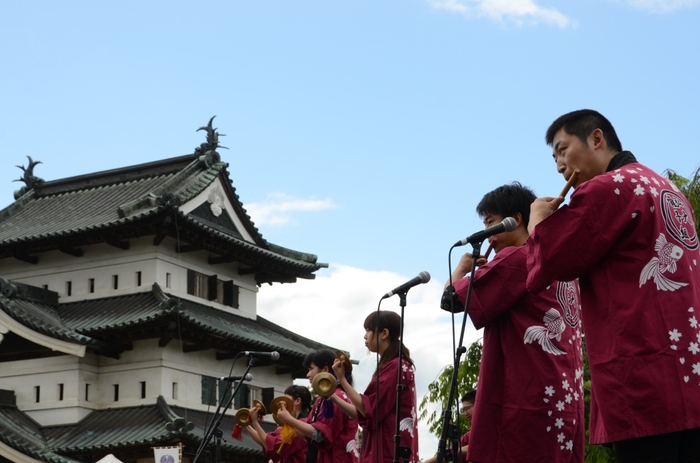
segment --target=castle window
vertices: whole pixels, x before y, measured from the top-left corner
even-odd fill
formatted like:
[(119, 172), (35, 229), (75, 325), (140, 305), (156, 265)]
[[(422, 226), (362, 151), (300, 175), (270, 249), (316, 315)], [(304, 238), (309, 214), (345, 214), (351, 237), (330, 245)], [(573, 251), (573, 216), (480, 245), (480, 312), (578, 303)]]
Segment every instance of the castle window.
[(172, 397), (173, 399), (177, 399), (178, 397), (178, 384), (177, 382), (173, 382), (172, 385)]
[(239, 287), (234, 284), (232, 280), (222, 282), (223, 290), (223, 297), (222, 304), (235, 308), (239, 308)]
[(232, 280), (224, 281), (218, 279), (217, 275), (212, 275), (208, 276), (192, 270), (188, 270), (187, 279), (187, 292), (189, 294), (236, 308), (239, 308), (239, 287), (234, 284)]
[[(214, 276), (213, 283), (211, 277), (192, 270), (188, 270), (187, 281), (187, 292), (192, 295), (210, 300), (216, 299), (216, 274)], [(213, 284), (213, 298), (211, 298), (210, 283), (211, 281)]]
[(202, 376), (201, 381), (201, 398), (202, 404), (207, 405), (216, 405), (216, 388), (217, 378), (206, 376)]
[(114, 396), (114, 400), (116, 403), (119, 399), (119, 384), (114, 384), (113, 387)]
[(71, 296), (72, 294), (72, 283), (71, 281), (67, 281), (66, 284), (66, 294), (67, 296)]
[(146, 398), (146, 383), (145, 381), (141, 381), (140, 383), (141, 393), (141, 398), (144, 399)]
[(34, 389), (35, 402), (38, 403), (40, 402), (40, 386), (35, 386)]
[(113, 288), (114, 290), (118, 289), (118, 275), (113, 275), (112, 278)]
[(90, 278), (88, 282), (89, 289), (89, 293), (94, 293), (95, 291), (95, 280), (94, 278)]
[(171, 275), (170, 273), (166, 273), (166, 288), (171, 288)]
[(58, 400), (61, 401), (64, 399), (64, 385), (63, 383), (59, 383), (58, 386)]
[(89, 388), (90, 384), (88, 383), (86, 383), (85, 386), (85, 401), (89, 401)]
[[(264, 404), (268, 408), (274, 397), (274, 388), (262, 388), (254, 386), (251, 386), (246, 383), (244, 383), (242, 387), (246, 387), (248, 396), (246, 402), (239, 404), (245, 407), (251, 407), (254, 400), (257, 400)], [(239, 389), (239, 394), (241, 393)]]
[(137, 271), (136, 274), (136, 284), (137, 286), (141, 286), (142, 282), (142, 273), (141, 271)]

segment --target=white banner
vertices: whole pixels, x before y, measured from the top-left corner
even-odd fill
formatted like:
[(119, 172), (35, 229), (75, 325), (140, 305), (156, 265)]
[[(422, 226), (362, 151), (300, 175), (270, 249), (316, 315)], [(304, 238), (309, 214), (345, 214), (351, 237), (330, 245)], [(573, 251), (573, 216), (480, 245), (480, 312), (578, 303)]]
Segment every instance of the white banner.
[(155, 463), (181, 463), (181, 446), (173, 446), (171, 447), (154, 447)]

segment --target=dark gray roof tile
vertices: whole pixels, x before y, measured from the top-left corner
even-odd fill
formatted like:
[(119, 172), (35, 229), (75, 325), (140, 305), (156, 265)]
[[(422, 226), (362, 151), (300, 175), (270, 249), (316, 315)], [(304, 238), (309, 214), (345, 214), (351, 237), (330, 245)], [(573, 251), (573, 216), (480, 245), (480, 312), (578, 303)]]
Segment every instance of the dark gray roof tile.
[(13, 406), (0, 405), (0, 441), (12, 448), (22, 453), (38, 460), (50, 463), (78, 463), (78, 461), (66, 456), (61, 455), (48, 443), (43, 434), (40, 425)]

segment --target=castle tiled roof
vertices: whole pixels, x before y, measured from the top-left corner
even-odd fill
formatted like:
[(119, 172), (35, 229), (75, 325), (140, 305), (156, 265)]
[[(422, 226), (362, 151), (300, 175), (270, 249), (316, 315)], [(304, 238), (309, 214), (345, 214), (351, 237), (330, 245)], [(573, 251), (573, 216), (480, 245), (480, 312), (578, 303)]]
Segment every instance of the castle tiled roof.
[(61, 454), (47, 442), (46, 437), (42, 431), (41, 426), (25, 414), (12, 405), (0, 405), (0, 442), (1, 442), (21, 453), (43, 462), (52, 463), (79, 463), (79, 461)]
[[(217, 154), (213, 159), (193, 154), (135, 166), (42, 183), (33, 187), (0, 213), (0, 258), (13, 257), (36, 264), (39, 253), (56, 249), (79, 255), (81, 246), (104, 242), (126, 241), (142, 236), (157, 235), (172, 237), (253, 269), (258, 282), (289, 282), (299, 278), (314, 278), (314, 272), (327, 265), (318, 262), (315, 255), (284, 248), (266, 241), (255, 226), (239, 199), (229, 177), (226, 163), (220, 162)], [(226, 196), (232, 205), (234, 214), (240, 221), (240, 230), (230, 221), (226, 225), (216, 224), (197, 214), (182, 212), (179, 207), (196, 197), (219, 178)]]
[[(214, 414), (168, 405), (163, 397), (159, 395), (156, 404), (93, 411), (76, 424), (43, 427), (12, 405), (0, 405), (0, 441), (35, 459), (51, 463), (75, 463), (93, 455), (95, 460), (111, 453), (118, 457), (123, 450), (132, 454), (138, 451), (149, 452), (151, 447), (175, 445), (181, 442), (185, 445), (185, 454), (193, 455), (204, 437), (205, 431), (212, 420)], [(221, 443), (222, 451), (230, 456), (235, 455), (235, 461), (259, 461), (262, 453), (258, 445), (244, 432), (241, 440), (232, 439), (231, 432), (235, 423), (233, 416), (225, 415), (221, 420), (219, 427), (223, 434)], [(262, 426), (268, 433), (275, 428), (275, 424), (263, 422)]]
[[(124, 342), (137, 339), (165, 337), (169, 335), (180, 338), (184, 345), (198, 345), (232, 354), (238, 351), (278, 351), (281, 358), (275, 363), (303, 376), (304, 372), (300, 370), (301, 361), (305, 355), (316, 350), (330, 347), (298, 335), (261, 317), (253, 319), (165, 293), (156, 283), (150, 291), (134, 294), (80, 301), (54, 305), (23, 296), (21, 292), (9, 298), (0, 293), (0, 309), (28, 328), (59, 339), (84, 345), (92, 352), (105, 355), (115, 356), (130, 346)], [(28, 286), (14, 283), (21, 288)], [(51, 292), (34, 288), (41, 292)]]

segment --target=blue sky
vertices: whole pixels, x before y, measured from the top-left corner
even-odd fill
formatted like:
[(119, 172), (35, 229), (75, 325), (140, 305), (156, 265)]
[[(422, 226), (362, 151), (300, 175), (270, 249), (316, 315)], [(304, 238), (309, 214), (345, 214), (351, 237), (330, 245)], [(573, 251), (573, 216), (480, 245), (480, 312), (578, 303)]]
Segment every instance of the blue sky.
[[(423, 270), (431, 273), (433, 280), (410, 291), (406, 314), (406, 343), (416, 355), (419, 395), (451, 357), (449, 318), (441, 313), (437, 303), (448, 272), (447, 253), (453, 242), (483, 228), (474, 208), (485, 192), (516, 179), (542, 196), (557, 195), (565, 182), (556, 172), (543, 135), (549, 123), (564, 112), (585, 107), (599, 110), (613, 122), (625, 148), (658, 172), (670, 168), (688, 176), (700, 163), (696, 139), (700, 98), (700, 0), (403, 0), (359, 1), (296, 1), (4, 2), (0, 19), (0, 161), (0, 209), (11, 203), (26, 155), (43, 162), (34, 172), (46, 181), (187, 154), (205, 139), (195, 131), (213, 116), (229, 150), (221, 150), (241, 199), (266, 240), (316, 255), (331, 266), (315, 281), (261, 288), (260, 313), (296, 331), (348, 349), (357, 357), (364, 356), (362, 321), (384, 293)], [(434, 452), (434, 441), (422, 430), (422, 456)], [(386, 300), (382, 307), (398, 310), (397, 298)], [(358, 369), (358, 387), (372, 368)], [(469, 341), (480, 336), (470, 329)]]

